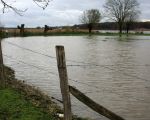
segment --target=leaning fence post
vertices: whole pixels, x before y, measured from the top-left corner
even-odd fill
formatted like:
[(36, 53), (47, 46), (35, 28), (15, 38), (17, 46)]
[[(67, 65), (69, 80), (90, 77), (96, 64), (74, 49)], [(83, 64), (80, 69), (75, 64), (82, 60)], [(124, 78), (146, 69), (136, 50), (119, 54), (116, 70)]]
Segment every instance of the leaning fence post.
[(0, 38), (0, 85), (3, 89), (5, 86), (5, 82), (4, 75), (4, 71), (3, 58), (2, 49), (1, 42), (2, 40)]
[(65, 54), (64, 47), (62, 46), (56, 46), (56, 53), (57, 59), (58, 73), (59, 71), (60, 84), (62, 96), (64, 109), (64, 120), (72, 120), (71, 105), (69, 90), (68, 81), (67, 71), (65, 58)]

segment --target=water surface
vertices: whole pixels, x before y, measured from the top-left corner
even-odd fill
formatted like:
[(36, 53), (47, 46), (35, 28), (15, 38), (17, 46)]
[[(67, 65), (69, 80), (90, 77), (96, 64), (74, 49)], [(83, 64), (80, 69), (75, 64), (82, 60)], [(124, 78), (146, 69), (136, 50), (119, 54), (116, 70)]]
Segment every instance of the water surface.
[[(150, 37), (138, 36), (129, 37), (103, 36), (58, 36), (51, 37), (42, 37), (8, 38), (3, 41), (3, 54), (8, 55), (4, 57), (4, 63), (7, 65), (12, 67), (16, 72), (16, 78), (23, 80), (27, 83), (35, 86), (39, 88), (50, 96), (52, 96), (58, 99), (61, 99), (59, 80), (58, 76), (55, 51), (55, 45), (64, 45), (66, 54), (68, 74), (70, 79), (68, 83), (77, 88), (94, 100), (98, 103), (102, 105), (128, 120), (149, 120), (150, 118), (150, 61)], [(72, 103), (73, 113), (79, 115), (83, 117), (90, 117), (96, 120), (107, 120), (107, 119), (97, 114), (81, 103), (73, 97), (71, 97)], [(13, 45), (7, 42), (13, 43), (27, 49), (23, 49)], [(32, 51), (26, 50), (30, 48)], [(36, 53), (42, 53), (42, 55)]]

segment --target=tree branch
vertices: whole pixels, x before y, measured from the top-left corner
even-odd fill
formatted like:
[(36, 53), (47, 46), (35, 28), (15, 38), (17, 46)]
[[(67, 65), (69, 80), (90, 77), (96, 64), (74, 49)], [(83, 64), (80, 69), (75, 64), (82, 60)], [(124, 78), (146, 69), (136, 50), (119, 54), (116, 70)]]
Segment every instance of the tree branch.
[[(12, 5), (8, 3), (4, 0), (0, 0), (1, 3), (3, 7), (2, 10), (3, 13), (5, 13), (6, 9), (10, 9), (19, 15), (22, 16), (22, 12), (23, 14), (26, 10), (27, 12), (27, 9), (21, 10), (23, 9), (19, 9)], [(43, 9), (44, 9), (48, 6), (50, 1), (53, 1), (51, 0), (33, 0), (33, 1), (35, 4)]]

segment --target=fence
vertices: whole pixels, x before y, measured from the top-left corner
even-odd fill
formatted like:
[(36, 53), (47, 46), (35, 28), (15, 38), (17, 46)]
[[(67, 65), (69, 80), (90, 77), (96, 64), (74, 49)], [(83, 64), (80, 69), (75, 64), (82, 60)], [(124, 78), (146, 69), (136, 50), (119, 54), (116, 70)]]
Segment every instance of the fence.
[(4, 73), (4, 69), (3, 60), (2, 48), (1, 43), (1, 38), (0, 41), (0, 84), (2, 88), (5, 87), (5, 80), (4, 75), (5, 77)]
[[(104, 65), (99, 65), (87, 63), (77, 61), (73, 60), (67, 60), (69, 61), (77, 63), (79, 65), (66, 65), (65, 54), (63, 46), (57, 46), (56, 49), (58, 70), (59, 72), (60, 82), (63, 101), (59, 100), (56, 98), (59, 102), (63, 102), (64, 108), (64, 110), (65, 120), (71, 120), (72, 116), (71, 108), (70, 93), (74, 96), (79, 100), (88, 106), (95, 111), (104, 116), (112, 120), (124, 120), (123, 118), (119, 116), (107, 109), (95, 102), (87, 96), (81, 92), (77, 89), (73, 87), (68, 84), (68, 80), (70, 80), (76, 82), (80, 84), (86, 85), (90, 87), (95, 87), (93, 88), (99, 89), (99, 87), (91, 85), (87, 83), (83, 82), (68, 78), (67, 73), (67, 66), (93, 66), (102, 67), (113, 70), (114, 69)], [(51, 72), (48, 71), (43, 68), (30, 64), (20, 60), (17, 60), (14, 58), (10, 56), (3, 54), (2, 55), (1, 45), (0, 47), (0, 54), (1, 60), (0, 58), (1, 72), (1, 81), (0, 81), (4, 86), (5, 82), (3, 77), (4, 75), (3, 64), (3, 60), (2, 56), (8, 57), (8, 58), (16, 60), (18, 62), (22, 63), (27, 65), (38, 69), (47, 72), (56, 76), (58, 76), (58, 74)], [(6, 42), (9, 44), (18, 47), (18, 48), (26, 50), (36, 54), (39, 54), (52, 59), (56, 59), (56, 57), (48, 55), (26, 48), (20, 46), (10, 42)], [(131, 74), (121, 73), (128, 76), (133, 77), (138, 79), (148, 81), (145, 79), (141, 78), (137, 76), (129, 75)], [(54, 96), (53, 98), (55, 99)]]
[(68, 80), (66, 64), (65, 55), (64, 47), (62, 46), (56, 46), (56, 50), (57, 62), (59, 74), (60, 80), (60, 84), (63, 101), (64, 111), (64, 119), (67, 120), (72, 120), (71, 105), (70, 97), (70, 93), (74, 96), (79, 100), (98, 113), (110, 119), (111, 120), (124, 120), (123, 118), (119, 116), (102, 106), (95, 102), (91, 99), (85, 95), (77, 89), (73, 87), (68, 85)]

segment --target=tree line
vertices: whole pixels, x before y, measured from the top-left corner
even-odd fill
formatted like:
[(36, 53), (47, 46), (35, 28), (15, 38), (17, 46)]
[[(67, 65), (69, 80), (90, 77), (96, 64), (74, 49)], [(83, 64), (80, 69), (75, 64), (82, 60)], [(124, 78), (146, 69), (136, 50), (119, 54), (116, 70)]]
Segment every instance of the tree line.
[[(118, 30), (118, 23), (114, 22), (105, 22), (101, 23), (97, 23), (94, 25), (93, 26), (93, 30)], [(137, 21), (133, 22), (132, 23), (130, 26), (130, 30), (136, 30), (141, 29), (150, 30), (150, 22), (135, 22)], [(87, 24), (78, 24), (80, 25), (75, 25), (72, 27), (82, 29), (87, 29)], [(127, 32), (126, 28), (126, 24), (124, 24), (123, 29), (123, 30)]]
[[(124, 26), (126, 26), (126, 30), (128, 34), (132, 24), (137, 20), (140, 14), (139, 5), (138, 1), (136, 0), (106, 0), (105, 4), (104, 5), (105, 13), (105, 17), (109, 18), (110, 20), (115, 22), (116, 23), (119, 30), (120, 35), (121, 34), (124, 28)], [(98, 9), (90, 9), (92, 10), (87, 10), (82, 13), (84, 14), (80, 17), (80, 21), (84, 24), (86, 24), (89, 30), (89, 33), (91, 33), (93, 26), (100, 22), (101, 18), (102, 20), (102, 15)]]
[[(85, 10), (81, 16), (80, 17), (80, 22), (86, 25), (89, 31), (89, 33), (91, 33), (94, 26), (98, 24), (104, 17), (107, 18), (112, 21), (116, 23), (117, 23), (117, 28), (119, 29), (119, 33), (121, 34), (123, 29), (125, 25), (126, 27), (127, 34), (131, 28), (132, 24), (139, 18), (140, 13), (139, 4), (137, 0), (106, 0), (104, 6), (103, 6), (105, 10), (104, 15), (97, 9), (95, 9)], [(3, 6), (2, 10), (4, 13), (6, 9), (10, 9), (19, 14), (20, 16), (22, 12), (27, 11), (25, 10), (20, 10), (13, 6), (9, 4), (4, 0), (0, 0)], [(51, 0), (33, 0), (38, 6), (44, 9), (47, 7), (50, 1)], [(47, 29), (45, 30), (48, 30), (48, 26)]]

